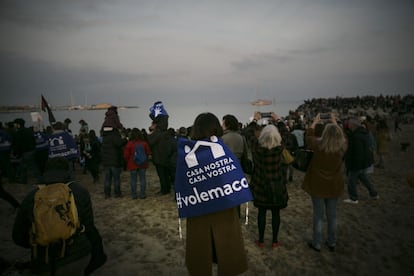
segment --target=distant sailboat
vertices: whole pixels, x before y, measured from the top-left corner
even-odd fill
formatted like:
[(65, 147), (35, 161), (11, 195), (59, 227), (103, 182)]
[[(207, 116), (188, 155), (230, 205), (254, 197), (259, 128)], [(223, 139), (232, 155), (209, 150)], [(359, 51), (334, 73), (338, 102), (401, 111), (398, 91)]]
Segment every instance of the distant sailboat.
[(272, 105), (273, 103), (273, 101), (269, 100), (261, 99), (259, 99), (253, 102), (250, 103), (254, 106), (263, 106)]
[(85, 96), (85, 104), (83, 105), (76, 105), (74, 104), (73, 95), (71, 91), (71, 104), (68, 109), (69, 110), (86, 110), (90, 109), (90, 107), (87, 103), (87, 93)]

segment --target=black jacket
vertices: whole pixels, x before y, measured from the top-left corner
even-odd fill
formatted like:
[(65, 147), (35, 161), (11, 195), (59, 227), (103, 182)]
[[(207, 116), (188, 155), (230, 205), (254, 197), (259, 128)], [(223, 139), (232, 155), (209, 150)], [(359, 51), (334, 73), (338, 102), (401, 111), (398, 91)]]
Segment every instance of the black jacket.
[(373, 164), (374, 160), (374, 156), (371, 147), (371, 141), (370, 136), (368, 130), (361, 126), (352, 131), (348, 133), (348, 147), (347, 151), (345, 155), (345, 163), (347, 171), (356, 171), (365, 169), (369, 167)]
[(105, 167), (122, 167), (124, 162), (123, 157), (123, 148), (126, 142), (121, 136), (121, 135), (117, 129), (110, 131), (103, 131), (102, 138), (103, 138), (101, 150), (101, 155), (102, 165)]
[[(79, 234), (75, 234), (72, 244), (66, 246), (66, 252), (64, 258), (57, 258), (55, 263), (57, 267), (70, 263), (87, 255), (93, 250), (92, 255), (103, 254), (102, 240), (100, 235), (94, 224), (92, 205), (89, 192), (78, 183), (74, 182), (69, 185), (73, 192), (80, 222), (85, 228), (84, 232)], [(17, 214), (14, 223), (12, 236), (15, 243), (20, 246), (27, 248), (31, 248), (30, 241), (30, 230), (32, 226), (34, 201), (34, 194), (38, 189), (37, 187), (25, 197)], [(51, 263), (54, 261), (49, 261), (49, 265), (45, 263), (45, 248), (38, 246), (38, 253), (36, 258), (32, 258), (32, 269), (34, 272), (47, 271), (51, 271)], [(68, 173), (64, 171), (50, 171), (45, 173), (43, 184), (53, 185), (55, 183), (66, 183), (71, 181)], [(49, 247), (49, 258), (53, 258), (53, 252)]]
[(156, 165), (168, 166), (169, 167), (175, 165), (177, 154), (177, 141), (166, 131), (156, 129), (155, 131), (148, 135), (148, 143), (151, 149), (153, 163)]
[(15, 132), (13, 134), (12, 146), (13, 154), (19, 157), (20, 157), (26, 152), (34, 151), (36, 147), (36, 143), (32, 129), (23, 127), (21, 128), (20, 128)]

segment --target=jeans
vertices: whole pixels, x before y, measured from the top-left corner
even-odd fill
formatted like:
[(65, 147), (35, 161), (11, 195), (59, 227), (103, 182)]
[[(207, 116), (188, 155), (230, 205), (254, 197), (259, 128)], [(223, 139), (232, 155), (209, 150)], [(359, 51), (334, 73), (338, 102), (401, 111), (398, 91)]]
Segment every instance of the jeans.
[(130, 177), (131, 195), (133, 199), (136, 199), (138, 197), (137, 194), (137, 175), (139, 175), (140, 181), (140, 196), (141, 198), (145, 198), (146, 196), (146, 169), (136, 169), (138, 170), (134, 170), (130, 171)]
[(105, 175), (104, 186), (104, 190), (105, 196), (109, 196), (111, 195), (111, 191), (112, 181), (113, 179), (114, 187), (114, 193), (116, 197), (117, 197), (121, 196), (120, 177), (121, 171), (121, 167), (105, 167), (104, 170)]
[(322, 242), (322, 231), (324, 211), (326, 211), (328, 234), (327, 241), (329, 246), (335, 246), (337, 238), (337, 206), (338, 198), (326, 198), (312, 197), (313, 211), (313, 234), (312, 243), (314, 247), (320, 249)]
[(362, 169), (364, 170), (350, 171), (349, 171), (347, 175), (348, 185), (348, 190), (349, 198), (353, 200), (358, 200), (358, 196), (357, 189), (358, 180), (367, 188), (371, 197), (374, 197), (378, 195), (378, 194), (374, 187), (368, 178), (366, 169)]

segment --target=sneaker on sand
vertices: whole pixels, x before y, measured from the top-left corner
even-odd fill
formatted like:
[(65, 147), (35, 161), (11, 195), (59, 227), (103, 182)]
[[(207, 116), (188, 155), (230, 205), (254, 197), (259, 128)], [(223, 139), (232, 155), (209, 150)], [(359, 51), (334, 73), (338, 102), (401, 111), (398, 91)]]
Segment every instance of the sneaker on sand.
[(342, 201), (345, 203), (356, 204), (358, 204), (358, 200), (346, 199)]

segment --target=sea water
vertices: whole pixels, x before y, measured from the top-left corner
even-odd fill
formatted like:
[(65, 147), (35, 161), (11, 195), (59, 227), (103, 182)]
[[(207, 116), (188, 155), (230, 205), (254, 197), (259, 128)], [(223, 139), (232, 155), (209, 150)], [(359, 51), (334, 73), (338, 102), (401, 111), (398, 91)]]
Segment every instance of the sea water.
[[(289, 102), (282, 102), (270, 105), (262, 106), (255, 106), (250, 103), (226, 104), (206, 104), (176, 105), (165, 102), (163, 103), (169, 115), (169, 127), (176, 129), (182, 126), (187, 127), (192, 125), (197, 115), (204, 112), (210, 112), (216, 115), (221, 122), (223, 116), (227, 114), (232, 114), (244, 125), (248, 123), (252, 118), (255, 111), (264, 112), (273, 112), (282, 117), (287, 116), (291, 110), (294, 111), (304, 101), (293, 101)], [(54, 110), (53, 113), (56, 120), (62, 122), (68, 117), (72, 122), (69, 126), (74, 134), (79, 133), (80, 126), (79, 120), (83, 119), (88, 123), (89, 129), (94, 129), (98, 134), (105, 117), (106, 110)], [(149, 107), (141, 106), (137, 108), (118, 109), (118, 113), (121, 121), (125, 128), (131, 128), (135, 127), (148, 129), (151, 123), (149, 112)], [(11, 121), (17, 118), (23, 118), (26, 122), (26, 126), (32, 126), (36, 124), (32, 119), (31, 112), (23, 113), (0, 113), (0, 122), (5, 123)], [(49, 125), (47, 112), (38, 111), (42, 119), (40, 126), (45, 127)]]

